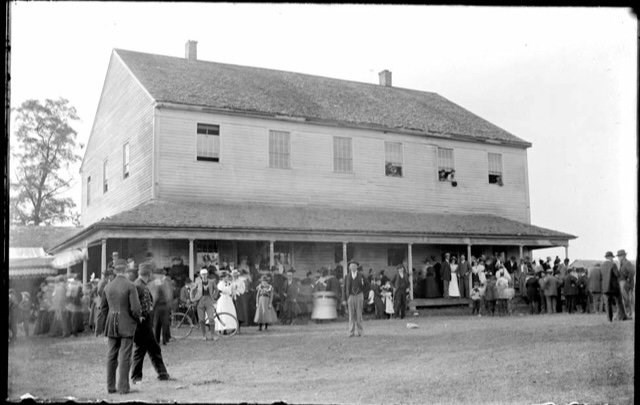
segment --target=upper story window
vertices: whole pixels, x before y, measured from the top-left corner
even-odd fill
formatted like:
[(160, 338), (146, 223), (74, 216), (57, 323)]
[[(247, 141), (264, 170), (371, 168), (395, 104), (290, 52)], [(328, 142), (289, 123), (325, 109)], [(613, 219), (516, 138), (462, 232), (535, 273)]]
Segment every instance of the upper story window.
[(438, 148), (438, 175), (439, 181), (453, 181), (455, 176), (453, 149), (447, 148)]
[(333, 155), (334, 171), (342, 173), (349, 173), (353, 172), (353, 165), (352, 142), (352, 138), (338, 137), (333, 137)]
[(503, 185), (502, 157), (502, 155), (497, 153), (488, 153), (488, 179), (490, 184), (497, 184), (501, 186)]
[(91, 201), (91, 176), (89, 176), (87, 177), (86, 190), (86, 205), (89, 206)]
[(396, 142), (385, 142), (385, 175), (395, 177), (402, 177), (403, 172), (402, 168), (403, 164), (403, 152), (402, 143)]
[(123, 178), (125, 179), (129, 177), (130, 173), (130, 151), (129, 144), (128, 142), (124, 144), (123, 149)]
[(103, 193), (106, 193), (108, 190), (108, 159), (105, 159), (103, 163)]
[(274, 168), (282, 168), (286, 169), (290, 168), (290, 132), (270, 130), (269, 133), (269, 167)]
[(220, 155), (220, 136), (219, 125), (197, 123), (197, 161), (209, 161), (218, 162)]

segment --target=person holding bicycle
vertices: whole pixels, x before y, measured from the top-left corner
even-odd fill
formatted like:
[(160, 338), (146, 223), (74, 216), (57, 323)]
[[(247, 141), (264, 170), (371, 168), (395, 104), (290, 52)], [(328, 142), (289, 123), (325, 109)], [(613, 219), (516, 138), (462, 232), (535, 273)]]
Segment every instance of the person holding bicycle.
[[(200, 276), (195, 281), (195, 286), (189, 290), (191, 302), (197, 303), (196, 309), (198, 318), (201, 328), (203, 340), (209, 340), (206, 333), (207, 329), (206, 318), (213, 320), (215, 316), (215, 310), (214, 305), (219, 293), (214, 281), (209, 279), (208, 275), (208, 271), (205, 267), (200, 270)], [(211, 337), (214, 340), (214, 331), (210, 329)]]

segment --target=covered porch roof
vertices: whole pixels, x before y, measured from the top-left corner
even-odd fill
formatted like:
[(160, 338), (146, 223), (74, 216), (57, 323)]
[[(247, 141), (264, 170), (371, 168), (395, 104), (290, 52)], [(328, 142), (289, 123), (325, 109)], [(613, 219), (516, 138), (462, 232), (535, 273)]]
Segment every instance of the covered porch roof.
[(567, 246), (569, 240), (576, 236), (492, 215), (476, 214), (420, 213), (371, 209), (343, 209), (305, 205), (297, 206), (269, 205), (253, 203), (202, 203), (179, 201), (151, 200), (131, 209), (103, 219), (90, 225), (51, 249), (52, 253), (68, 248), (81, 247), (85, 243), (91, 245), (103, 239), (116, 238), (260, 240), (310, 241), (319, 242), (461, 244), (474, 245), (520, 245), (534, 247)]

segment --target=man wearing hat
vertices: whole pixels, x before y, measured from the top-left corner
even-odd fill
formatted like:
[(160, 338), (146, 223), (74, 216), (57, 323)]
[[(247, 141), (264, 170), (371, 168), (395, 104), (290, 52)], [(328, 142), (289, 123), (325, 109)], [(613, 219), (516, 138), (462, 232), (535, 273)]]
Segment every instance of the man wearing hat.
[[(210, 340), (207, 336), (207, 329), (206, 320), (207, 316), (210, 322), (214, 319), (214, 307), (218, 294), (215, 280), (209, 278), (209, 274), (207, 268), (201, 268), (199, 277), (195, 281), (195, 286), (189, 290), (191, 301), (197, 304), (197, 314), (202, 333), (203, 340)], [(210, 328), (211, 339), (214, 339), (214, 331)]]
[(127, 268), (128, 279), (133, 282), (136, 288), (141, 307), (141, 314), (140, 321), (136, 328), (133, 340), (134, 345), (133, 358), (133, 363), (131, 375), (131, 380), (133, 384), (137, 384), (142, 380), (143, 374), (143, 364), (145, 355), (148, 353), (152, 364), (158, 375), (159, 380), (168, 380), (169, 376), (164, 363), (160, 346), (154, 337), (153, 328), (153, 298), (147, 286), (150, 280), (152, 272), (152, 267), (150, 263), (141, 263), (137, 272), (138, 276), (136, 279), (136, 270), (133, 268)]
[(282, 324), (293, 324), (298, 313), (298, 305), (297, 301), (299, 293), (299, 285), (297, 280), (292, 277), (295, 271), (292, 267), (286, 271), (286, 280), (284, 284), (282, 292), (283, 298), (283, 311)]
[[(141, 307), (136, 286), (124, 275), (127, 268), (126, 260), (117, 260), (114, 268), (116, 276), (104, 289), (100, 311), (105, 324), (103, 328), (108, 339), (107, 368), (107, 393), (115, 393), (126, 394), (130, 392), (129, 377), (134, 334), (141, 315)], [(116, 370), (118, 370), (118, 383), (116, 388)]]
[(617, 256), (620, 266), (620, 291), (627, 317), (631, 319), (633, 316), (633, 309), (635, 301), (634, 287), (635, 283), (635, 271), (634, 267), (629, 260), (626, 259), (626, 251), (623, 249), (617, 251)]
[(153, 281), (148, 284), (148, 288), (152, 295), (154, 304), (154, 318), (153, 322), (156, 341), (165, 345), (170, 341), (170, 305), (173, 295), (170, 281), (166, 275), (164, 269), (158, 267), (153, 270)]
[(608, 251), (605, 255), (605, 260), (601, 266), (602, 288), (602, 292), (606, 295), (607, 299), (606, 308), (607, 306), (607, 315), (610, 322), (613, 320), (613, 303), (615, 299), (617, 309), (617, 316), (618, 320), (625, 320), (627, 319), (620, 292), (620, 274), (618, 268), (613, 260), (614, 256), (612, 252)]
[(401, 318), (399, 319), (404, 319), (406, 311), (407, 303), (407, 295), (409, 290), (410, 284), (408, 277), (405, 270), (404, 265), (401, 264), (397, 266), (397, 274), (393, 281), (393, 287), (394, 309), (395, 316)]
[(359, 337), (363, 335), (362, 319), (362, 315), (364, 298), (363, 293), (365, 284), (363, 275), (357, 271), (359, 263), (355, 261), (351, 261), (348, 266), (349, 271), (345, 278), (344, 287), (344, 292), (343, 297), (345, 297), (348, 309), (349, 321), (349, 337), (357, 336)]

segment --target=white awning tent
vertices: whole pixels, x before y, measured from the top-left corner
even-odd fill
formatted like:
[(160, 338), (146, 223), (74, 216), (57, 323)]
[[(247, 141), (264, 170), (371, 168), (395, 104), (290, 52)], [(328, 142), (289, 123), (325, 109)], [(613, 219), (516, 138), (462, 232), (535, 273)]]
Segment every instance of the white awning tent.
[(88, 259), (88, 250), (85, 248), (81, 249), (74, 249), (66, 250), (56, 254), (53, 259), (51, 263), (52, 267), (56, 269), (65, 269), (70, 267), (83, 261), (84, 260)]

